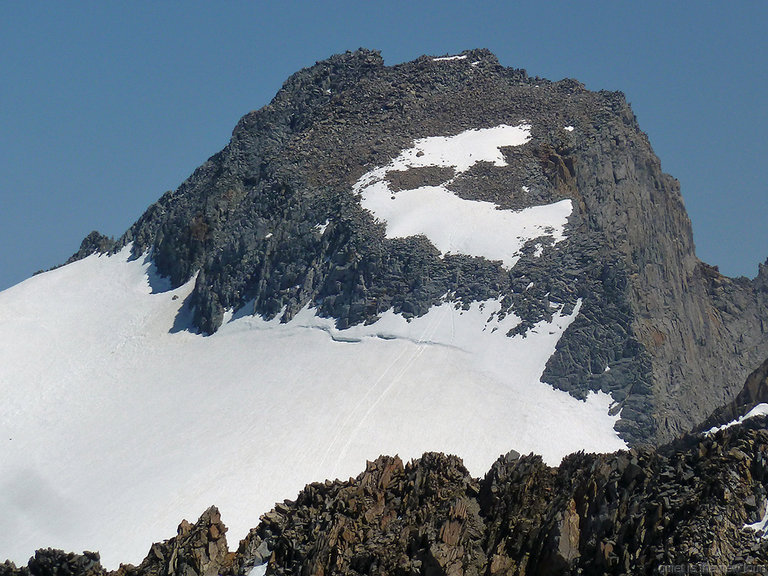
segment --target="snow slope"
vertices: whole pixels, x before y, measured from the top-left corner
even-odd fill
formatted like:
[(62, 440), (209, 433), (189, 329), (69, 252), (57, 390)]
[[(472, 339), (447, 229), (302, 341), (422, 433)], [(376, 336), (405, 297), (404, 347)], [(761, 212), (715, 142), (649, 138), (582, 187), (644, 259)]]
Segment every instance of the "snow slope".
[[(523, 124), (518, 126), (501, 125), (492, 128), (468, 130), (453, 136), (423, 138), (416, 140), (412, 148), (404, 150), (387, 165), (375, 168), (362, 176), (353, 188), (361, 197), (361, 204), (386, 224), (386, 236), (392, 238), (423, 234), (443, 253), (459, 253), (501, 261), (506, 268), (511, 269), (520, 257), (519, 251), (530, 239), (549, 237), (552, 244), (565, 239), (564, 229), (572, 210), (571, 201), (567, 199), (548, 205), (530, 207), (519, 211), (501, 210), (494, 203), (462, 199), (447, 188), (453, 179), (479, 162), (486, 162), (496, 166), (506, 166), (501, 147), (520, 146), (530, 141), (530, 125)], [(424, 186), (414, 189), (393, 191), (387, 179), (389, 173), (424, 167), (453, 168), (454, 176), (436, 186)]]
[(0, 294), (0, 557), (24, 563), (38, 547), (99, 550), (106, 567), (142, 560), (152, 542), (171, 537), (182, 517), (193, 520), (211, 504), (219, 505), (233, 544), (277, 501), (294, 497), (306, 482), (356, 475), (364, 469), (365, 461), (387, 452), (409, 460), (429, 450), (459, 454), (472, 474), (482, 475), (499, 455), (511, 450), (540, 452), (551, 465), (574, 450), (611, 451), (625, 446), (612, 429), (616, 419), (608, 415), (609, 397), (595, 394), (583, 403), (538, 381), (560, 335), (578, 313), (553, 312), (553, 323), (542, 322), (524, 338), (504, 336), (518, 321), (512, 314), (500, 319), (498, 302), (477, 303), (465, 312), (447, 302), (410, 323), (390, 312), (375, 324), (341, 331), (307, 308), (287, 325), (235, 313), (215, 335), (206, 338), (180, 329), (188, 312), (182, 305), (194, 282), (172, 291), (154, 274), (147, 259), (130, 261), (127, 248), (115, 256), (95, 256), (32, 278)]

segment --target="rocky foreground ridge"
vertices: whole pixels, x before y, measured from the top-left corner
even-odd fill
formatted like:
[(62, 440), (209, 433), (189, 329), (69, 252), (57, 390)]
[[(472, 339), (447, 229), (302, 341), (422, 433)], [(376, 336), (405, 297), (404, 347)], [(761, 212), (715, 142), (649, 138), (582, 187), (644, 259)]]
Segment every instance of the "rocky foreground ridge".
[[(405, 465), (398, 457), (383, 456), (370, 463), (356, 479), (308, 484), (295, 500), (278, 503), (231, 552), (226, 537), (227, 530), (216, 507), (208, 508), (194, 525), (182, 520), (175, 537), (152, 546), (140, 566), (124, 565), (109, 573), (101, 566), (98, 553), (73, 554), (51, 549), (39, 549), (26, 566), (18, 568), (10, 561), (0, 565), (0, 576), (137, 576), (340, 575), (519, 575), (709, 573), (765, 574), (768, 566), (768, 416), (760, 416), (716, 432), (691, 433), (657, 449), (638, 448), (611, 454), (572, 454), (556, 468), (545, 465), (539, 456), (511, 452), (499, 458), (482, 480), (470, 476), (459, 458), (431, 452)], [(713, 412), (705, 425), (722, 425), (768, 399), (768, 360), (750, 375), (736, 401)]]
[[(757, 418), (713, 435), (699, 437), (684, 448), (638, 449), (603, 455), (578, 453), (567, 457), (557, 469), (546, 466), (537, 456), (512, 453), (500, 458), (482, 480), (470, 476), (457, 457), (431, 453), (405, 465), (398, 457), (380, 457), (355, 479), (310, 484), (293, 500), (276, 505), (231, 553), (218, 510), (209, 508), (194, 525), (182, 521), (175, 538), (153, 545), (140, 566), (123, 565), (110, 576), (204, 576), (249, 574), (254, 567), (265, 564), (266, 574), (320, 575), (324, 574), (457, 575), (654, 574), (684, 566), (696, 573), (705, 567), (723, 574), (727, 569), (756, 574), (768, 561), (768, 541), (744, 525), (759, 522), (767, 511), (766, 486), (768, 479), (768, 434), (766, 418)], [(106, 576), (96, 553), (70, 554), (50, 549), (38, 551), (26, 567), (18, 568), (8, 562), (0, 566), (0, 576)]]

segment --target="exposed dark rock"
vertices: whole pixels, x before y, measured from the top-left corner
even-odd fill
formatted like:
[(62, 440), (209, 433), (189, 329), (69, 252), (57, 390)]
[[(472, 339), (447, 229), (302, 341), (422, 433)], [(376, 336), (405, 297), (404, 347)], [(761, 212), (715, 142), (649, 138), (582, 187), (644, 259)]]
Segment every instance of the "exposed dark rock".
[(438, 186), (447, 181), (451, 180), (455, 174), (455, 169), (447, 167), (424, 167), (420, 168), (413, 168), (403, 171), (394, 171), (389, 173), (387, 177), (391, 189), (396, 192), (402, 190), (406, 190), (418, 188), (424, 186)]
[(240, 570), (249, 563), (248, 551), (265, 542), (270, 551), (269, 566), (275, 574), (353, 574), (374, 573), (405, 574), (480, 574), (485, 559), (482, 544), (484, 525), (476, 497), (480, 488), (477, 480), (471, 478), (458, 458), (436, 454), (425, 454), (421, 459), (404, 466), (399, 458), (382, 457), (368, 464), (366, 471), (353, 481), (308, 485), (295, 502), (278, 505), (240, 545), (238, 553), (241, 563)]
[(102, 254), (108, 253), (113, 250), (116, 244), (114, 239), (106, 236), (94, 230), (84, 238), (78, 251), (69, 258), (65, 264), (80, 260), (95, 253)]
[(271, 553), (258, 555), (258, 562), (268, 560), (268, 574), (633, 574), (655, 574), (665, 566), (698, 570), (703, 563), (733, 570), (739, 565), (758, 566), (768, 562), (768, 542), (743, 526), (760, 520), (766, 508), (765, 484), (768, 480), (768, 435), (765, 418), (702, 439), (686, 450), (668, 453), (642, 449), (608, 455), (575, 454), (566, 458), (558, 468), (549, 468), (536, 456), (509, 455), (499, 459), (481, 482), (471, 479), (456, 458), (431, 453), (405, 467), (395, 458), (383, 457), (368, 465), (366, 472), (353, 481), (309, 485), (295, 501), (280, 505), (241, 543), (235, 572), (246, 573), (250, 566), (249, 551), (257, 545)]
[(33, 557), (29, 559), (28, 565), (17, 569), (14, 564), (8, 561), (0, 565), (0, 575), (5, 576), (106, 576), (106, 570), (101, 566), (99, 554), (94, 552), (85, 552), (81, 555), (70, 553), (48, 548), (38, 550)]
[(115, 576), (216, 576), (229, 568), (234, 560), (234, 555), (229, 553), (225, 534), (227, 529), (221, 521), (219, 512), (214, 506), (203, 513), (198, 522), (193, 525), (185, 520), (178, 527), (177, 536), (161, 543), (153, 544), (147, 556), (139, 566), (123, 565), (118, 569)]

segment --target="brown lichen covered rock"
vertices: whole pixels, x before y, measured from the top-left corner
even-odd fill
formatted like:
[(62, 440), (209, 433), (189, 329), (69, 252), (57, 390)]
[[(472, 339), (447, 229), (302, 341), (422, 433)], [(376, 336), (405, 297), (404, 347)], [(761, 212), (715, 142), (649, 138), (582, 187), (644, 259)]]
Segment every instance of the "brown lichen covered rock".
[(370, 573), (479, 574), (484, 561), (482, 546), (484, 527), (477, 500), (480, 485), (468, 473), (458, 457), (430, 453), (405, 466), (398, 457), (382, 457), (368, 464), (364, 473), (352, 481), (308, 485), (295, 502), (278, 505), (239, 546), (240, 561), (247, 560), (248, 551), (269, 542), (269, 568), (277, 574), (357, 574)]
[(203, 513), (197, 523), (193, 525), (185, 520), (178, 527), (177, 536), (161, 543), (153, 544), (147, 556), (139, 566), (123, 565), (116, 571), (116, 576), (216, 576), (229, 567), (234, 559), (234, 555), (229, 552), (225, 534), (227, 529), (222, 522), (217, 507), (211, 507)]
[[(294, 501), (280, 503), (240, 542), (237, 552), (228, 552), (224, 526), (215, 507), (206, 511), (195, 525), (183, 521), (175, 538), (152, 546), (146, 559), (138, 566), (123, 566), (109, 576), (186, 576), (247, 575), (257, 565), (268, 574), (289, 575), (498, 575), (655, 574), (664, 569), (701, 571), (705, 565), (745, 573), (768, 563), (768, 541), (745, 526), (762, 520), (768, 506), (768, 417), (759, 417), (720, 432), (663, 449), (636, 449), (601, 455), (578, 453), (565, 458), (558, 468), (549, 467), (537, 456), (512, 453), (499, 458), (482, 480), (472, 478), (457, 457), (431, 453), (405, 465), (398, 457), (383, 456), (367, 464), (365, 471), (353, 480), (309, 484)], [(96, 553), (77, 555), (43, 549), (22, 569), (8, 563), (0, 565), (0, 576), (107, 576)]]
[(603, 455), (577, 453), (566, 458), (558, 469), (546, 466), (538, 456), (519, 457), (514, 453), (499, 459), (482, 481), (471, 479), (457, 458), (432, 453), (405, 466), (397, 458), (383, 457), (368, 464), (366, 471), (353, 481), (309, 485), (294, 502), (286, 502), (262, 518), (262, 523), (242, 542), (232, 572), (247, 573), (252, 565), (268, 561), (267, 574), (513, 574), (524, 575), (579, 574), (654, 574), (661, 566), (688, 566), (691, 571), (704, 564), (726, 566), (768, 564), (768, 543), (744, 526), (759, 520), (766, 509), (765, 484), (768, 480), (768, 432), (760, 418), (748, 424), (705, 437), (683, 451), (640, 449)]

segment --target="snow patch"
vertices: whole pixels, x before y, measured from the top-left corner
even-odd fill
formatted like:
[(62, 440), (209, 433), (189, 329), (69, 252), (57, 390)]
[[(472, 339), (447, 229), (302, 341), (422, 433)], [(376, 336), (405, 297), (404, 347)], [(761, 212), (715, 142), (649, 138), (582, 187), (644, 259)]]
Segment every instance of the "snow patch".
[(718, 427), (714, 427), (706, 431), (705, 435), (711, 435), (717, 432), (740, 424), (746, 420), (754, 417), (768, 415), (768, 404), (764, 403), (759, 403), (744, 415), (728, 423)]
[(437, 57), (432, 59), (434, 62), (447, 61), (463, 60), (467, 58), (467, 55), (455, 55), (453, 56), (441, 57)]
[(433, 166), (455, 168), (458, 173), (466, 171), (478, 162), (489, 162), (496, 166), (507, 166), (506, 162), (500, 148), (507, 146), (520, 146), (530, 141), (531, 125), (522, 124), (518, 126), (500, 125), (492, 128), (468, 130), (453, 136), (440, 136), (417, 139), (412, 148), (404, 150), (388, 164), (370, 171), (361, 177), (355, 186), (356, 191), (384, 178), (389, 171), (403, 171), (411, 168)]
[(501, 210), (495, 203), (462, 199), (448, 189), (452, 178), (436, 186), (425, 186), (414, 189), (393, 191), (387, 179), (388, 173), (429, 166), (453, 168), (456, 174), (465, 172), (478, 162), (487, 162), (497, 166), (508, 165), (500, 148), (507, 146), (521, 146), (530, 140), (530, 125), (524, 124), (517, 126), (501, 125), (493, 128), (469, 130), (450, 137), (429, 137), (416, 140), (413, 147), (403, 151), (387, 165), (373, 169), (360, 178), (353, 189), (361, 198), (361, 205), (372, 212), (376, 218), (386, 223), (386, 237), (393, 238), (424, 234), (443, 254), (456, 253), (485, 257), (491, 260), (501, 260), (505, 268), (512, 269), (520, 256), (520, 250), (527, 241), (543, 236), (551, 236), (554, 245), (565, 238), (564, 229), (572, 210), (571, 200), (567, 199), (548, 205), (530, 207), (519, 211)]
[(268, 563), (264, 562), (266, 563), (256, 566), (254, 566), (248, 574), (248, 576), (265, 576), (268, 565)]
[(326, 220), (323, 224), (318, 224), (314, 227), (319, 233), (322, 236), (330, 222), (328, 221), (330, 220)]
[(756, 532), (756, 536), (762, 539), (768, 539), (768, 509), (761, 520), (755, 523), (751, 524), (747, 524), (743, 527), (746, 529), (752, 530)]

